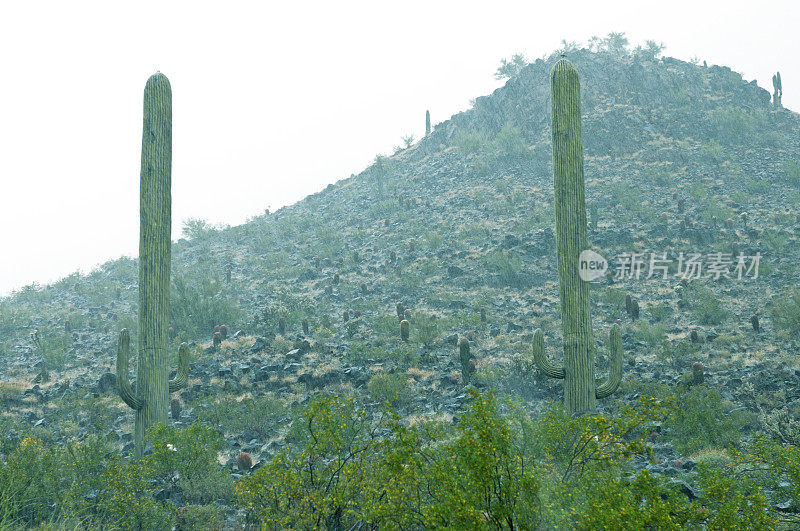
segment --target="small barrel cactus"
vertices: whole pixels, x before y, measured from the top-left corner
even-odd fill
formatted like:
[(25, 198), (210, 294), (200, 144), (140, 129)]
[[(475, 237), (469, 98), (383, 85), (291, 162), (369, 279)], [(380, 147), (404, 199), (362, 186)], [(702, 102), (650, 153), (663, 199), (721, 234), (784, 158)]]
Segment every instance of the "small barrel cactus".
[(285, 335), (286, 331), (286, 324), (285, 317), (281, 316), (280, 315), (278, 322), (278, 331), (280, 335)]
[(350, 315), (349, 311), (348, 310), (344, 310), (342, 315), (343, 321), (343, 322), (347, 323), (349, 321)]
[(699, 341), (699, 337), (698, 332), (695, 328), (690, 331), (690, 339), (692, 343), (696, 343)]
[(302, 321), (302, 326), (303, 334), (307, 336), (308, 334), (309, 336), (309, 323), (308, 319), (304, 318)]
[(703, 364), (699, 361), (692, 364), (692, 383), (696, 385), (704, 383), (704, 371), (705, 369)]
[(176, 397), (170, 400), (170, 409), (173, 420), (179, 421), (182, 408), (181, 400)]
[(401, 340), (405, 342), (409, 342), (409, 337), (410, 325), (408, 320), (404, 319), (400, 322), (400, 332)]
[(240, 471), (248, 471), (252, 468), (253, 464), (252, 457), (247, 452), (242, 452), (237, 455), (236, 459), (236, 463)]
[(639, 318), (639, 316), (640, 310), (638, 301), (636, 299), (632, 299), (631, 304), (631, 317), (633, 321), (634, 321)]
[(213, 347), (215, 351), (219, 350), (220, 347), (222, 342), (222, 337), (221, 333), (219, 331), (215, 332), (214, 331), (213, 340), (212, 338)]

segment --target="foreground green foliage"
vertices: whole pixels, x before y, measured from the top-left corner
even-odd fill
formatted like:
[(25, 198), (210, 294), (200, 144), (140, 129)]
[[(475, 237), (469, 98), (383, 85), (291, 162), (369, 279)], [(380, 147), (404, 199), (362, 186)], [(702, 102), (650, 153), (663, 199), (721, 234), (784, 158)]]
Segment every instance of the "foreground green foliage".
[(706, 525), (710, 529), (770, 529), (775, 523), (765, 496), (755, 481), (733, 481), (718, 470), (704, 468), (697, 481), (701, 497), (692, 501), (671, 484), (644, 471), (633, 473), (631, 458), (647, 459), (651, 455), (646, 442), (651, 427), (676, 413), (675, 401), (642, 398), (635, 407), (624, 407), (616, 416), (594, 415), (569, 417), (559, 405), (533, 420), (515, 403), (500, 403), (490, 394), (482, 395), (473, 389), (468, 411), (454, 428), (435, 422), (408, 426), (389, 410), (377, 425), (368, 422), (366, 413), (351, 398), (319, 394), (295, 422), (290, 445), (264, 467), (235, 485), (238, 499), (265, 528), (349, 528), (363, 526), (385, 529), (427, 528), (480, 529), (616, 529), (681, 529)]
[(229, 496), (232, 490), (232, 479), (228, 473), (219, 469), (215, 456), (222, 445), (222, 438), (217, 432), (201, 424), (195, 424), (183, 430), (156, 424), (148, 431), (147, 440), (154, 450), (140, 460), (127, 460), (109, 451), (107, 444), (97, 437), (64, 446), (44, 444), (41, 440), (29, 437), (22, 439), (0, 463), (0, 528), (20, 526), (27, 527), (50, 523), (60, 527), (79, 520), (87, 528), (146, 529), (169, 529), (175, 524), (176, 510), (174, 504), (158, 500), (158, 493), (180, 492), (183, 500), (199, 506)]
[[(668, 439), (679, 424), (690, 424), (701, 414), (707, 423), (723, 416), (708, 391), (690, 391), (687, 397), (661, 399), (641, 397), (634, 406), (622, 406), (613, 414), (569, 416), (559, 404), (534, 417), (518, 403), (471, 390), (468, 408), (455, 425), (437, 420), (408, 424), (389, 408), (375, 420), (353, 398), (320, 393), (295, 416), (288, 438), (289, 444), (270, 461), (235, 483), (217, 458), (225, 443), (217, 430), (199, 422), (182, 429), (156, 424), (147, 433), (148, 452), (141, 460), (124, 459), (109, 450), (106, 442), (94, 437), (63, 446), (32, 437), (14, 437), (0, 458), (0, 528), (38, 526), (131, 529), (222, 528), (224, 514), (216, 501), (234, 498), (255, 521), (269, 529), (351, 528), (554, 529), (775, 529), (778, 521), (777, 503), (800, 504), (800, 448), (762, 438), (731, 452), (706, 451), (692, 482), (697, 498), (691, 499), (666, 477), (633, 467), (634, 461), (654, 462), (649, 445), (655, 427), (661, 425)], [(707, 443), (714, 443), (730, 432), (726, 423), (709, 429)], [(698, 408), (709, 399), (713, 404), (688, 415), (680, 409)], [(18, 433), (19, 427), (3, 422), (4, 433)]]

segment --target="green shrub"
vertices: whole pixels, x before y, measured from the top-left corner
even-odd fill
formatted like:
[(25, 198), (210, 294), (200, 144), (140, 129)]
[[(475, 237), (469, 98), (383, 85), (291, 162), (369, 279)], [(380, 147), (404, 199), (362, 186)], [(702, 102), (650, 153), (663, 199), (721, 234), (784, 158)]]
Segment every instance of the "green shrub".
[(242, 312), (236, 301), (225, 292), (225, 285), (222, 281), (212, 279), (208, 277), (192, 278), (182, 275), (175, 275), (172, 280), (170, 299), (170, 323), (177, 333), (184, 332), (191, 338), (210, 337), (215, 325), (225, 324), (234, 328), (241, 319)]
[(153, 452), (143, 459), (150, 475), (169, 481), (177, 472), (178, 477), (177, 484), (183, 492), (185, 499), (191, 503), (208, 503), (214, 500), (233, 496), (233, 485), (231, 476), (225, 470), (221, 470), (217, 461), (217, 452), (223, 448), (224, 442), (222, 435), (212, 428), (204, 424), (197, 422), (184, 429), (158, 424), (151, 427), (146, 434), (146, 442), (152, 444)]
[(358, 498), (368, 477), (368, 460), (374, 450), (374, 443), (371, 437), (366, 411), (356, 407), (352, 398), (341, 398), (335, 395), (320, 394), (315, 397), (293, 422), (290, 437), (291, 444), (281, 451), (268, 463), (249, 476), (236, 483), (236, 491), (240, 503), (251, 511), (253, 516), (268, 528), (300, 528), (307, 529), (324, 527), (351, 528), (359, 521)]
[(663, 363), (670, 363), (672, 367), (675, 371), (679, 371), (686, 370), (693, 362), (697, 360), (697, 353), (698, 347), (689, 341), (678, 341), (674, 343), (667, 341), (663, 341), (661, 347), (656, 353), (657, 359)]
[(205, 220), (198, 218), (188, 218), (183, 221), (182, 232), (183, 237), (192, 240), (203, 239), (214, 232), (215, 228)]
[(409, 390), (407, 379), (401, 374), (392, 374), (380, 372), (372, 376), (367, 384), (367, 388), (371, 397), (379, 403), (383, 404), (387, 402), (393, 405), (406, 400)]
[(497, 69), (494, 75), (496, 79), (501, 80), (507, 78), (512, 78), (519, 74), (520, 71), (528, 64), (523, 54), (513, 54), (511, 60), (502, 59), (500, 65)]
[(601, 300), (610, 307), (610, 313), (613, 317), (617, 317), (625, 313), (625, 302), (626, 294), (625, 290), (618, 288), (606, 287), (600, 296)]
[(415, 346), (409, 343), (401, 343), (392, 348), (387, 350), (390, 359), (394, 361), (400, 368), (405, 369), (413, 366), (415, 367), (419, 365), (420, 355), (419, 349)]
[(797, 183), (800, 179), (800, 162), (792, 160), (786, 160), (781, 163), (781, 168), (784, 174), (786, 181), (793, 183)]
[(721, 144), (717, 140), (712, 138), (708, 142), (701, 144), (698, 150), (698, 155), (703, 159), (705, 159), (711, 162), (719, 162), (725, 157), (725, 151)]
[(41, 330), (38, 344), (35, 351), (44, 359), (49, 369), (54, 370), (60, 370), (64, 368), (68, 365), (74, 364), (75, 358), (71, 352), (73, 343), (71, 332), (65, 332), (53, 329), (46, 328)]
[(520, 129), (510, 122), (506, 122), (495, 137), (494, 142), (495, 147), (499, 150), (501, 155), (512, 157), (526, 157), (530, 152)]
[(443, 242), (443, 238), (442, 234), (438, 231), (429, 231), (424, 234), (423, 239), (424, 246), (431, 251), (437, 251), (441, 247)]
[(734, 462), (733, 458), (726, 449), (710, 448), (699, 451), (690, 457), (699, 464), (704, 465), (711, 468), (730, 469)]
[(514, 287), (519, 286), (521, 282), (519, 274), (522, 268), (522, 261), (515, 253), (509, 250), (498, 250), (489, 254), (484, 258), (486, 266), (489, 271), (497, 274), (502, 284)]
[(772, 499), (773, 504), (780, 503), (790, 500), (793, 511), (800, 507), (800, 447), (793, 444), (784, 444), (759, 435), (743, 452), (735, 454), (736, 464), (733, 470), (737, 479), (743, 476), (747, 481), (751, 481), (764, 488)]
[(18, 383), (6, 382), (0, 382), (0, 404), (4, 404), (8, 402), (20, 400), (23, 396), (24, 389), (22, 385)]
[(425, 481), (431, 499), (422, 511), (423, 520), (427, 528), (477, 529), (488, 528), (536, 528), (540, 517), (539, 481), (536, 466), (524, 457), (522, 438), (510, 420), (498, 415), (498, 405), (493, 395), (489, 393), (482, 395), (471, 387), (470, 394), (472, 400), (466, 413), (456, 427), (453, 442), (442, 445), (436, 458), (429, 465)]
[(686, 290), (686, 299), (692, 312), (698, 320), (700, 324), (707, 325), (717, 325), (721, 323), (726, 319), (728, 314), (721, 304), (719, 298), (713, 291), (706, 287), (695, 282), (690, 284)]
[(674, 414), (663, 423), (665, 434), (671, 440), (678, 451), (686, 455), (711, 447), (726, 447), (738, 445), (741, 437), (741, 430), (748, 422), (744, 411), (732, 411), (733, 407), (731, 403), (725, 402), (716, 390), (701, 385), (689, 388), (679, 387), (675, 389), (677, 409)]
[(732, 142), (741, 142), (741, 140), (765, 128), (767, 121), (766, 114), (760, 110), (750, 110), (743, 108), (729, 105), (724, 107), (718, 107), (708, 112), (711, 124), (715, 131), (715, 136), (721, 140)]
[(660, 322), (671, 318), (674, 312), (673, 308), (667, 303), (663, 303), (655, 306), (651, 306), (648, 310), (649, 315), (654, 322)]
[(755, 482), (744, 476), (731, 474), (730, 471), (699, 465), (699, 474), (700, 502), (706, 510), (708, 515), (704, 522), (707, 529), (732, 530), (761, 529), (775, 529), (777, 521), (768, 505), (766, 496)]
[(458, 128), (454, 135), (453, 141), (458, 150), (464, 154), (479, 154), (485, 151), (487, 142), (485, 136), (478, 130), (466, 131)]
[(91, 502), (91, 514), (98, 523), (112, 521), (119, 529), (139, 529), (170, 530), (174, 524), (175, 508), (169, 503), (156, 501), (153, 496), (160, 488), (161, 483), (151, 481), (149, 477), (149, 462), (144, 460), (136, 460), (129, 462), (114, 460), (109, 463), (99, 485), (100, 489), (93, 489), (83, 495)]
[(590, 476), (599, 470), (620, 469), (633, 454), (643, 454), (648, 452), (645, 442), (651, 425), (666, 418), (674, 409), (674, 400), (668, 398), (663, 400), (642, 396), (633, 407), (624, 407), (617, 416), (597, 414), (569, 417), (560, 403), (549, 408), (542, 415), (535, 419), (526, 431), (526, 444), (532, 457), (550, 464), (564, 481), (571, 480), (580, 483), (586, 474)]
[(177, 517), (176, 531), (220, 531), (225, 528), (225, 520), (224, 507), (218, 505), (211, 504), (207, 505), (188, 505), (178, 510)]
[(227, 434), (239, 434), (245, 430), (250, 429), (257, 431), (264, 437), (275, 430), (278, 418), (286, 415), (287, 409), (281, 400), (273, 397), (247, 397), (240, 400), (232, 396), (222, 396), (206, 404), (201, 405), (198, 417), (201, 421), (221, 428)]
[(438, 318), (433, 315), (428, 315), (420, 313), (415, 313), (412, 317), (413, 327), (416, 332), (417, 339), (425, 346), (430, 347), (437, 340), (439, 333), (439, 325)]
[(584, 503), (579, 503), (576, 513), (572, 519), (574, 529), (683, 529), (690, 525), (699, 525), (703, 519), (703, 513), (697, 504), (689, 502), (688, 498), (674, 487), (667, 486), (663, 478), (653, 478), (646, 469), (633, 476), (611, 474), (603, 473), (592, 479), (587, 486)]
[(4, 524), (23, 524), (27, 526), (34, 526), (51, 520), (54, 516), (53, 507), (63, 507), (64, 497), (70, 485), (70, 479), (62, 468), (63, 456), (60, 452), (54, 452), (44, 446), (40, 440), (26, 437), (0, 466), (0, 521)]
[(306, 407), (292, 427), (291, 445), (253, 475), (236, 483), (239, 500), (264, 526), (287, 528), (484, 528), (491, 526), (535, 527), (538, 520), (538, 492), (534, 467), (522, 457), (520, 439), (510, 422), (497, 413), (497, 404), (491, 395), (480, 395), (473, 390), (469, 409), (450, 435), (439, 425), (425, 425), (422, 430), (405, 424), (390, 410), (383, 418), (382, 429), (390, 435), (379, 440), (364, 410), (355, 406), (352, 399), (320, 394)]
[(650, 325), (649, 323), (640, 320), (634, 332), (634, 337), (639, 341), (644, 341), (651, 349), (662, 344), (666, 336), (665, 329), (666, 327), (662, 324), (658, 324)]
[(91, 438), (83, 442), (64, 445), (46, 445), (34, 438), (24, 438), (0, 465), (0, 528), (26, 528), (53, 523), (64, 528), (69, 521), (80, 520), (86, 528), (99, 527), (110, 522), (122, 529), (144, 529), (169, 530), (174, 522), (174, 509), (168, 504), (156, 501), (153, 496), (159, 485), (150, 481), (149, 462), (142, 460), (126, 463), (110, 452), (101, 439)]
[(791, 336), (797, 336), (800, 331), (800, 290), (794, 289), (790, 295), (774, 300), (771, 305), (771, 315), (774, 325), (779, 329)]

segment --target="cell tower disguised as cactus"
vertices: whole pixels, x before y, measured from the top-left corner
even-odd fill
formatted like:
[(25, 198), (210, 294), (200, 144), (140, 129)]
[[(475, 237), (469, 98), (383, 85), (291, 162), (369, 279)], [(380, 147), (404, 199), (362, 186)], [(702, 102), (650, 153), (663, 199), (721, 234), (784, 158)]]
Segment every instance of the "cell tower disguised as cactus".
[(166, 424), (169, 407), (169, 394), (185, 387), (189, 368), (188, 347), (184, 343), (179, 350), (179, 368), (174, 380), (169, 380), (168, 322), (171, 254), (171, 170), (172, 120), (171, 89), (168, 79), (162, 73), (155, 73), (147, 82), (144, 93), (144, 110), (140, 186), (140, 223), (138, 353), (136, 391), (132, 389), (128, 372), (130, 337), (127, 330), (121, 331), (117, 356), (117, 378), (120, 397), (136, 411), (134, 440), (136, 457), (142, 457), (145, 429), (158, 422)]
[(552, 130), (555, 211), (556, 221), (558, 277), (564, 353), (564, 368), (557, 368), (546, 358), (541, 328), (535, 331), (533, 342), (534, 360), (541, 371), (550, 377), (564, 379), (564, 401), (566, 410), (571, 414), (595, 409), (597, 398), (603, 398), (615, 392), (621, 380), (622, 368), (622, 351), (620, 331), (617, 325), (612, 328), (609, 339), (609, 353), (611, 357), (610, 379), (596, 387), (594, 372), (594, 344), (591, 321), (588, 283), (579, 277), (579, 254), (588, 248), (582, 144), (582, 129), (580, 117), (580, 85), (577, 71), (569, 61), (562, 59), (554, 66), (551, 75)]

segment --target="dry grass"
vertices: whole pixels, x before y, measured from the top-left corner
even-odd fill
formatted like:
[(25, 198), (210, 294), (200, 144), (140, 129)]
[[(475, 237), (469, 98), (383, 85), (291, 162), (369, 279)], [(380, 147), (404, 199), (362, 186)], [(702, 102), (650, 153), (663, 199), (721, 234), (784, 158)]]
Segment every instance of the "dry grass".
[(436, 373), (434, 371), (426, 370), (414, 367), (410, 367), (405, 373), (412, 378), (417, 381), (424, 381), (432, 379)]

